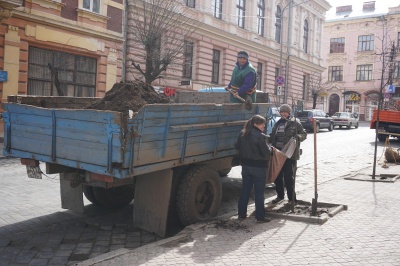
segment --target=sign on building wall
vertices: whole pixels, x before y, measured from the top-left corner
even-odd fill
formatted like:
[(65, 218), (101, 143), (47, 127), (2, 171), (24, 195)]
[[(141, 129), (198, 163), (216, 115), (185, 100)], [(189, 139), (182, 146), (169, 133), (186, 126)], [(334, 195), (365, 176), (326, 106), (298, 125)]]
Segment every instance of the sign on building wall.
[(6, 82), (8, 78), (8, 72), (6, 71), (0, 70), (0, 82)]

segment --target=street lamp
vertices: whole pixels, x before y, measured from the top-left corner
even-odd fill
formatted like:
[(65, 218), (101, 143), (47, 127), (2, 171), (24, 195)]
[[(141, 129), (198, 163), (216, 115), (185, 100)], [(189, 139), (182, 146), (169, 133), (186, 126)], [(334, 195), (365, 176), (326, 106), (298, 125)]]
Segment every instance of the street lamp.
[[(283, 46), (283, 40), (282, 42), (283, 36), (283, 26), (284, 16), (284, 12), (291, 4), (293, 0), (289, 0), (291, 1), (282, 9), (280, 16), (280, 34), (279, 38), (280, 44), (280, 53), (279, 76), (282, 76), (282, 64)], [(285, 103), (285, 96), (287, 88), (286, 87), (286, 79), (284, 83), (285, 84), (284, 89), (284, 96), (283, 103)], [(288, 35), (289, 37), (289, 33), (288, 31)], [(289, 26), (289, 23), (288, 24)], [(280, 97), (279, 98), (280, 100)]]

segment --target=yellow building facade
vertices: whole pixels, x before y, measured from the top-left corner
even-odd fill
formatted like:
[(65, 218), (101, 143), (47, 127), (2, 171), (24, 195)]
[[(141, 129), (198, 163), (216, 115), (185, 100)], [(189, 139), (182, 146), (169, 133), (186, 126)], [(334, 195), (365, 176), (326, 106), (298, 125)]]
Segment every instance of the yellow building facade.
[(65, 1), (39, 0), (28, 0), (17, 4), (11, 8), (12, 13), (7, 16), (2, 17), (0, 28), (0, 69), (7, 78), (0, 83), (0, 100), (5, 103), (8, 95), (61, 95), (54, 84), (56, 79), (59, 83), (63, 96), (92, 97), (102, 97), (113, 84), (121, 79), (122, 71), (123, 31), (124, 5), (123, 1), (69, 0)]

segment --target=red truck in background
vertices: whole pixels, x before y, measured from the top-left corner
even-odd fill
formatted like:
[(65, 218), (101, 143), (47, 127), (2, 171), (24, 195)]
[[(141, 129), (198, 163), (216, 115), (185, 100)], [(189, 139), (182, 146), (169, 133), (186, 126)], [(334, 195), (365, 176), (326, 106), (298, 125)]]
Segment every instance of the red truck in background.
[[(385, 141), (386, 137), (389, 136), (400, 138), (400, 111), (398, 110), (380, 110), (379, 119), (378, 134), (377, 138), (378, 136), (379, 141)], [(370, 129), (376, 129), (377, 123), (377, 109), (375, 109), (373, 113), (373, 117), (370, 123)]]

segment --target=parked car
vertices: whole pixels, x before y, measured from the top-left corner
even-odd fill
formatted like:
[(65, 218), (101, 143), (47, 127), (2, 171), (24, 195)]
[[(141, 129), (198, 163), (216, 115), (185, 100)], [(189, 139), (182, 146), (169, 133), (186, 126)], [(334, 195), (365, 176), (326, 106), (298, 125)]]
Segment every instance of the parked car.
[(266, 127), (265, 128), (266, 132), (265, 133), (269, 135), (272, 131), (272, 129), (275, 124), (281, 117), (280, 113), (279, 112), (279, 108), (275, 107), (271, 107), (266, 117), (267, 121)]
[[(270, 134), (272, 131), (272, 129), (275, 124), (280, 118), (281, 117), (279, 111), (277, 107), (270, 107), (268, 113), (264, 115), (263, 115), (267, 120), (266, 128), (265, 129), (265, 134)], [(209, 87), (198, 90), (198, 92), (213, 92), (228, 93), (225, 89), (225, 87)], [(263, 93), (264, 92), (258, 90), (255, 92), (259, 93)], [(268, 97), (268, 102), (269, 104), (270, 100)]]
[(354, 113), (346, 112), (336, 112), (332, 117), (334, 122), (334, 126), (339, 126), (337, 127), (342, 128), (342, 126), (346, 126), (349, 129), (353, 126), (357, 129), (359, 125), (359, 121), (358, 114)]
[(332, 131), (334, 127), (333, 119), (331, 117), (321, 110), (318, 110), (314, 109), (312, 110), (306, 110), (299, 112), (296, 113), (296, 116), (300, 121), (304, 129), (305, 129), (312, 132), (314, 131), (314, 120), (316, 120), (316, 132), (319, 132), (320, 129), (327, 129), (330, 131)]

